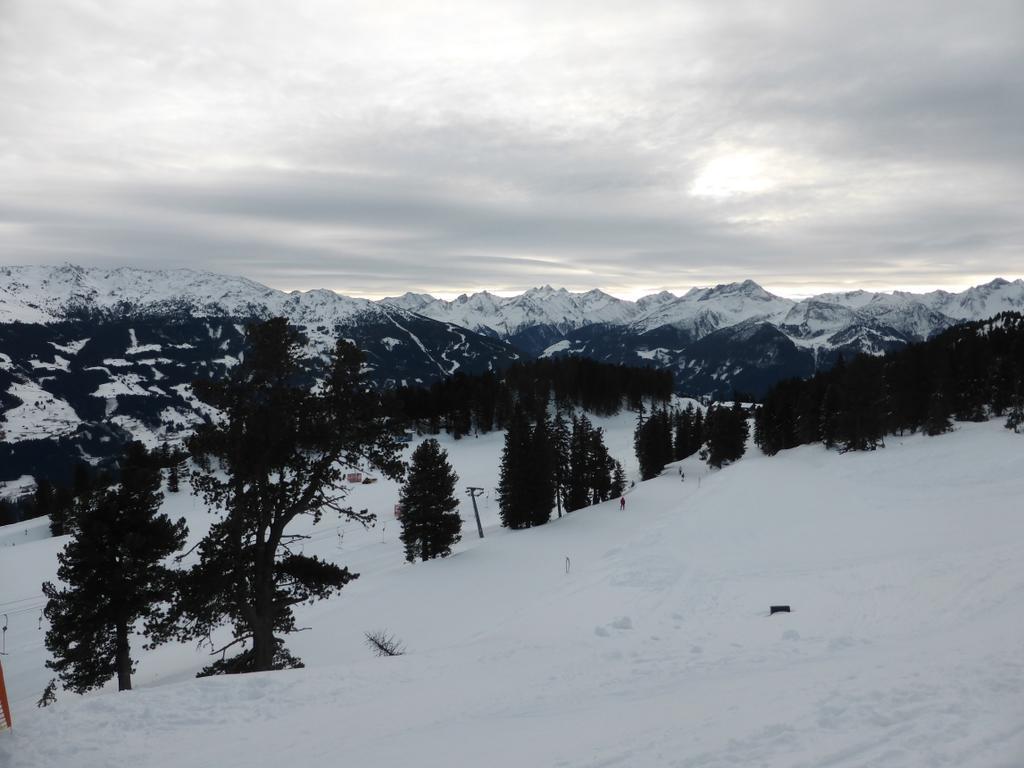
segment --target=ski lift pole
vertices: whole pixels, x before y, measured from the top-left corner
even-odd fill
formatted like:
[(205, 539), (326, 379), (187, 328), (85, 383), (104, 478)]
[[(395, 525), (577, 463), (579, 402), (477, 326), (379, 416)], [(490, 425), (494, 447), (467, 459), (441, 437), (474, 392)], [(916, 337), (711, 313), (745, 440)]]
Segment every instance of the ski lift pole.
[(478, 511), (476, 499), (478, 495), (483, 493), (484, 489), (479, 487), (467, 487), (466, 491), (471, 498), (473, 506), (476, 523), (478, 530), (479, 538), (484, 538), (484, 535)]

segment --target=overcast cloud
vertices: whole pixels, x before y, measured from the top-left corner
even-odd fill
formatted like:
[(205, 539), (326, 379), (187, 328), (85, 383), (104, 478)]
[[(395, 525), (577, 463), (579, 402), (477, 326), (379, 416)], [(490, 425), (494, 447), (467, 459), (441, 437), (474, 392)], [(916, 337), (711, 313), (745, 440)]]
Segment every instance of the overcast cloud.
[(182, 266), (241, 274), (282, 289), (328, 287), (353, 295), (381, 296), (411, 290), (448, 294), (479, 289), (518, 291), (544, 282), (579, 290), (598, 287), (623, 296), (750, 278), (789, 296), (848, 286), (875, 288), (961, 287), (993, 278), (1024, 276), (1024, 2), (956, 2), (514, 2), (294, 1), (0, 0), (0, 262), (11, 264), (72, 262), (90, 266)]

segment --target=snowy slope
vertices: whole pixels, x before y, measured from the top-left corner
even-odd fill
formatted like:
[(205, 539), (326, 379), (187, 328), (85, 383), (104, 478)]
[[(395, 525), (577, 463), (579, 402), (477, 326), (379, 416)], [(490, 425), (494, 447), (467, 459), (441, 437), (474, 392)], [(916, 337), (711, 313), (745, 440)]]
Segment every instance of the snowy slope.
[(970, 288), (960, 293), (950, 293), (943, 291), (937, 291), (925, 294), (919, 298), (928, 306), (954, 319), (976, 319), (989, 317), (1004, 311), (1021, 311), (1024, 307), (1024, 280), (1018, 279), (1011, 282), (998, 278), (986, 284)]
[(373, 302), (345, 297), (330, 291), (292, 292), (277, 291), (244, 278), (183, 269), (147, 270), (124, 268), (109, 270), (64, 265), (59, 267), (26, 266), (18, 267), (0, 267), (0, 322), (44, 323), (64, 318), (70, 311), (166, 312), (186, 310), (193, 316), (263, 316), (284, 315), (301, 324), (307, 323), (311, 317), (321, 324), (347, 321), (361, 313), (379, 314)]
[(694, 288), (673, 302), (662, 303), (633, 322), (632, 327), (639, 332), (650, 331), (667, 325), (685, 329), (691, 334), (693, 339), (699, 339), (719, 328), (734, 325), (754, 319), (760, 319), (771, 322), (777, 321), (795, 305), (792, 300), (776, 296), (766, 291), (753, 281), (747, 280), (741, 283), (724, 284), (709, 288)]
[[(580, 511), (540, 529), (513, 533), (497, 529), (493, 500), (483, 503), (487, 538), (479, 541), (469, 526), (454, 558), (404, 566), (393, 521), (370, 533), (324, 525), (306, 549), (347, 564), (363, 574), (337, 598), (303, 609), (299, 624), (313, 626), (289, 642), (310, 666), (305, 670), (198, 681), (189, 677), (206, 659), (189, 647), (167, 647), (141, 656), (138, 691), (64, 697), (47, 711), (30, 706), (46, 679), (34, 617), (12, 626), (4, 659), (15, 705), (15, 731), (0, 735), (0, 764), (8, 768), (117, 765), (188, 766), (483, 766), (1017, 766), (1024, 755), (1024, 522), (1015, 503), (1024, 491), (1024, 456), (1018, 436), (990, 423), (963, 425), (950, 436), (891, 439), (886, 450), (841, 456), (810, 445), (769, 458), (753, 456), (714, 474), (688, 459), (682, 484), (675, 468), (629, 492), (626, 513), (612, 503)], [(55, 541), (17, 543), (21, 530), (0, 533), (0, 602), (31, 599), (37, 582), (52, 572)], [(447, 442), (463, 484), (494, 486), (500, 435)], [(396, 659), (374, 659), (361, 644), (363, 630), (389, 628), (405, 642), (410, 653)], [(358, 488), (352, 503), (385, 509), (395, 490), (380, 483)], [(632, 418), (627, 414), (605, 422), (615, 456), (628, 444)], [(198, 524), (204, 517), (189, 497), (177, 496), (169, 506)], [(766, 616), (773, 603), (792, 604), (790, 615)]]
[(22, 404), (0, 413), (0, 440), (13, 443), (23, 440), (35, 440), (56, 437), (73, 432), (80, 423), (80, 419), (72, 407), (66, 402), (54, 396), (32, 382), (13, 382), (7, 390), (8, 394), (19, 399)]
[(596, 289), (583, 293), (575, 293), (545, 285), (512, 297), (501, 297), (484, 291), (468, 295), (464, 294), (451, 301), (436, 299), (424, 294), (407, 293), (400, 297), (384, 299), (382, 302), (436, 319), (454, 323), (478, 332), (489, 332), (502, 337), (509, 337), (528, 329), (540, 326), (553, 328), (562, 333), (596, 323), (622, 324), (630, 320), (640, 311), (636, 304), (612, 296)]

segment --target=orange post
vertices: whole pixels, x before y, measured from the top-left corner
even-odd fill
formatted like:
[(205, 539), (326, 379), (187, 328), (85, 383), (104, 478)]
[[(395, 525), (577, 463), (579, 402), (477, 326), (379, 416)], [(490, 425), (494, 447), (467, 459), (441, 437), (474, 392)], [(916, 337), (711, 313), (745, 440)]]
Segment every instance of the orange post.
[(10, 707), (4, 681), (2, 663), (0, 663), (0, 730), (12, 728), (12, 720)]

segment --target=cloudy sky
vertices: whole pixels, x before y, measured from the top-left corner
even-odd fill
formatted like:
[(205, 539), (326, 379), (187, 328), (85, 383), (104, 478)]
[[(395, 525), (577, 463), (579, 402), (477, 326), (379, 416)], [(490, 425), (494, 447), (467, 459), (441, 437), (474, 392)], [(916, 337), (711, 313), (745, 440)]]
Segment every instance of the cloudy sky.
[(786, 296), (846, 287), (960, 288), (998, 276), (1024, 276), (1024, 3), (989, 1), (627, 2), (354, 0), (268, 2), (192, 0), (0, 0), (0, 263), (200, 268), (247, 276), (281, 289), (327, 287), (353, 295), (380, 296), (414, 290), (444, 295), (473, 290), (516, 291), (544, 283), (576, 289), (599, 287), (622, 296), (751, 278)]

